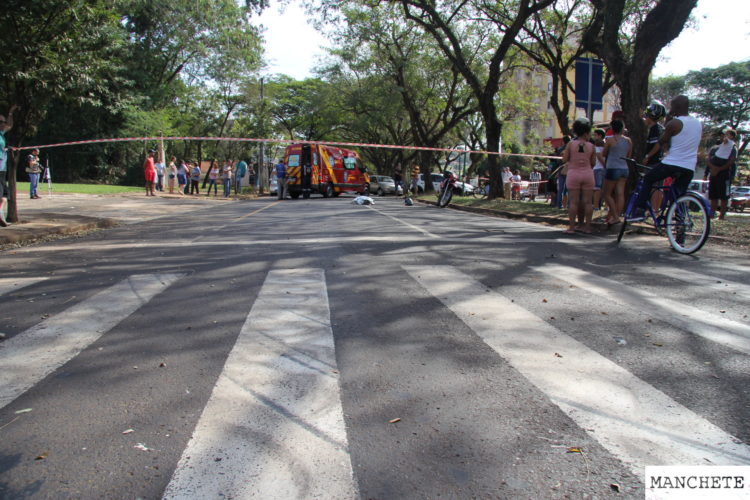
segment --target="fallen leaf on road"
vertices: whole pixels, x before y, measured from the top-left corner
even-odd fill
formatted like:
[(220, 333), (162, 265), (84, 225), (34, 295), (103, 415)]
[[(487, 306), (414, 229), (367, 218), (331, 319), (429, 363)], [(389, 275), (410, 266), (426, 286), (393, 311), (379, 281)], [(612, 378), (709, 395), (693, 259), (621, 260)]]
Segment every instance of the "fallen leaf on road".
[(159, 365), (159, 367), (166, 367), (166, 363), (162, 362)]
[(132, 429), (128, 429), (124, 431), (123, 430), (122, 434), (129, 434), (134, 432), (134, 430)]
[(610, 483), (610, 487), (613, 491), (617, 492), (620, 492), (620, 485), (616, 483), (612, 483), (611, 485)]
[(548, 301), (546, 298), (542, 300), (543, 303), (547, 303)]
[(151, 449), (146, 446), (142, 443), (138, 443), (133, 447), (135, 448), (144, 451), (150, 451)]
[(608, 315), (608, 313), (604, 311), (602, 311), (601, 314), (604, 315)]
[(721, 310), (718, 312), (722, 313), (726, 313), (726, 310)]
[(560, 354), (556, 352), (554, 353), (555, 357), (561, 358), (564, 357)]
[(402, 420), (400, 419), (402, 418), (395, 418), (390, 420), (389, 419), (389, 423), (394, 424), (392, 423), (396, 423)]
[(14, 413), (16, 414), (22, 414), (31, 412), (34, 409), (30, 408), (24, 408), (26, 409), (19, 410)]
[(47, 458), (49, 452), (43, 452), (34, 459), (37, 460), (43, 460)]
[(580, 448), (575, 447), (571, 447), (567, 449), (567, 453), (583, 453), (583, 450)]
[(651, 343), (655, 346), (660, 347), (662, 347), (664, 343), (656, 342)]

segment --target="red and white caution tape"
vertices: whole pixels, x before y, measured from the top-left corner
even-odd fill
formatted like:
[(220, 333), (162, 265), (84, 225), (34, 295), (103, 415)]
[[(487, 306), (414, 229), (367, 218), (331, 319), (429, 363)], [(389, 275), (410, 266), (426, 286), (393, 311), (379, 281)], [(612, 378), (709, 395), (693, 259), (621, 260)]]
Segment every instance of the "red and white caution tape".
[(438, 148), (360, 143), (317, 141), (309, 141), (278, 139), (223, 137), (133, 137), (131, 138), (118, 138), (96, 139), (31, 146), (17, 147), (8, 149), (19, 150), (43, 149), (56, 147), (80, 145), (125, 142), (134, 142), (157, 141), (161, 140), (170, 141), (180, 140), (205, 141), (247, 142), (256, 143), (275, 143), (284, 144), (299, 143), (336, 146), (377, 148), (445, 152), (468, 153), (507, 156), (511, 156), (550, 159), (560, 159), (556, 156), (512, 153), (493, 152), (481, 150), (469, 150), (446, 148)]

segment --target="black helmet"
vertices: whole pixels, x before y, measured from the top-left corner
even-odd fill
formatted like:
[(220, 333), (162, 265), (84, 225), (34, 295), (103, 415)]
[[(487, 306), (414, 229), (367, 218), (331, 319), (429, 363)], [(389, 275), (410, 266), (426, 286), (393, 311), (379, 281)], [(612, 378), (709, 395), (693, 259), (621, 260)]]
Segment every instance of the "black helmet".
[(654, 101), (646, 108), (645, 115), (655, 121), (658, 121), (662, 118), (666, 116), (667, 112), (666, 108), (660, 101)]

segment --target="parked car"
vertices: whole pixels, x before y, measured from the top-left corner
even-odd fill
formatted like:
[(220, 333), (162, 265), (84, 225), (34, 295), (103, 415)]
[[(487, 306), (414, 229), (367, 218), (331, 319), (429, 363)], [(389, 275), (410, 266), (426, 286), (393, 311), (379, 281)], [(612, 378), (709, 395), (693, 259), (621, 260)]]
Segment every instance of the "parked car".
[(696, 191), (706, 198), (708, 198), (708, 194), (709, 182), (705, 180), (696, 180), (691, 181), (688, 187), (688, 190)]
[(471, 195), (476, 187), (472, 185), (473, 184), (457, 181), (455, 185), (454, 194), (458, 194), (464, 196)]
[(730, 203), (730, 208), (738, 212), (743, 212), (746, 207), (750, 207), (750, 186), (737, 186), (731, 188)]
[[(444, 178), (443, 174), (435, 173), (431, 173), (431, 178), (432, 186), (434, 191), (439, 191), (441, 184)], [(424, 179), (424, 174), (420, 174), (419, 179), (417, 183), (419, 192), (424, 192), (424, 186), (425, 188)]]
[(396, 190), (395, 182), (393, 178), (389, 176), (375, 175), (370, 175), (370, 184), (369, 188), (371, 193), (377, 194), (378, 196), (382, 196), (386, 194), (394, 194)]

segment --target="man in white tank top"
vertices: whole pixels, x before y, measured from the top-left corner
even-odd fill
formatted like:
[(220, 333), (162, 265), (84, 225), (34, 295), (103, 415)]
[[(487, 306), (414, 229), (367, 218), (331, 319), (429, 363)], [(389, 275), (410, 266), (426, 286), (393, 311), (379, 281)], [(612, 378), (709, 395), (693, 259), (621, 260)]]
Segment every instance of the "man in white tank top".
[[(689, 100), (687, 96), (681, 95), (673, 99), (664, 132), (659, 140), (662, 150), (668, 149), (667, 154), (662, 158), (661, 162), (645, 175), (643, 186), (636, 202), (636, 207), (645, 210), (647, 201), (650, 196), (652, 186), (657, 182), (669, 177), (677, 177), (672, 184), (682, 193), (686, 192), (689, 184), (695, 172), (698, 150), (702, 136), (702, 126), (700, 122), (689, 115)], [(642, 213), (638, 216), (628, 220), (642, 219)]]

